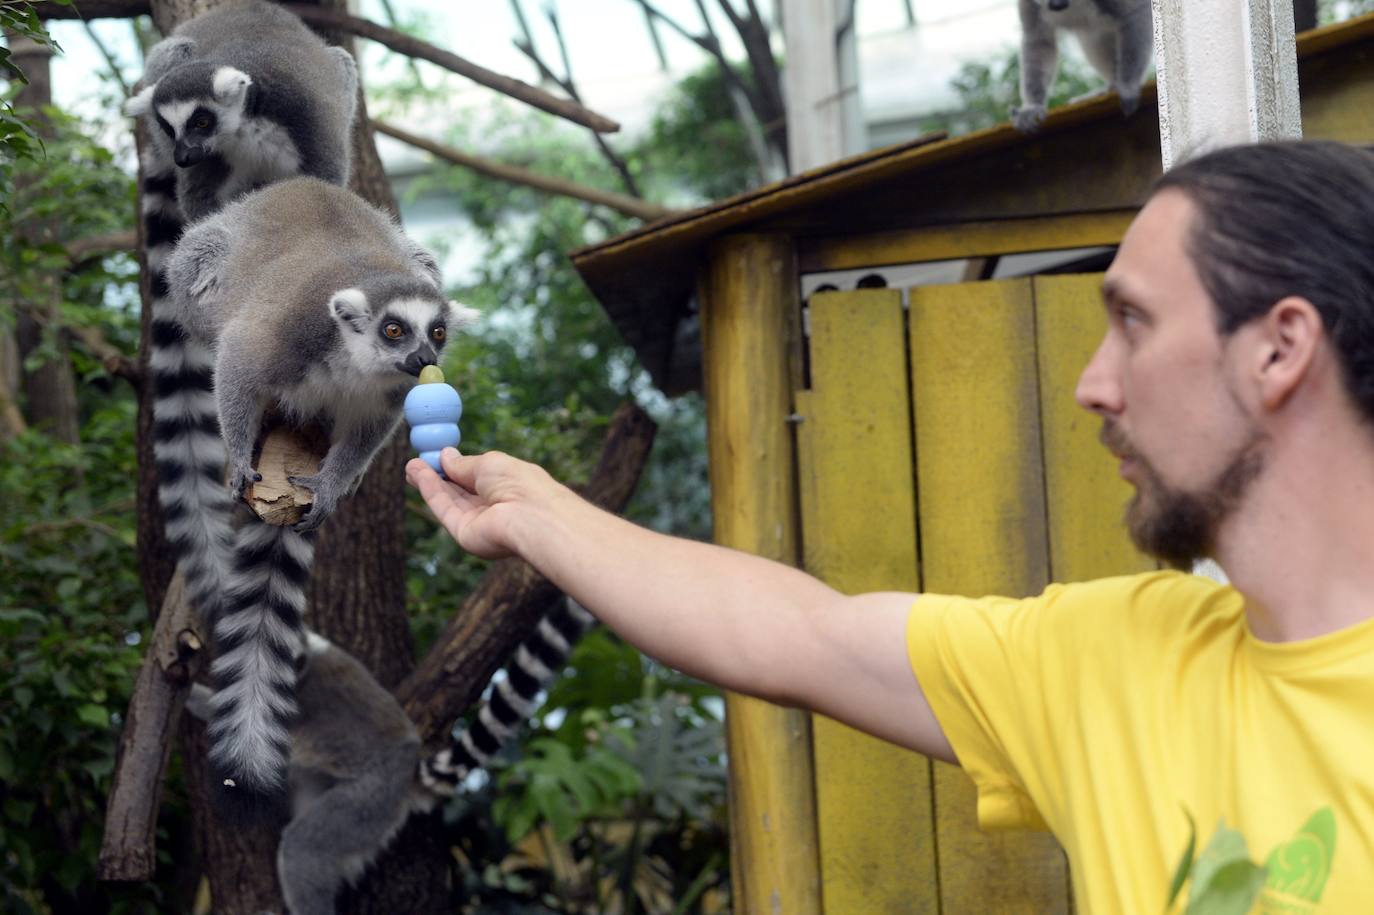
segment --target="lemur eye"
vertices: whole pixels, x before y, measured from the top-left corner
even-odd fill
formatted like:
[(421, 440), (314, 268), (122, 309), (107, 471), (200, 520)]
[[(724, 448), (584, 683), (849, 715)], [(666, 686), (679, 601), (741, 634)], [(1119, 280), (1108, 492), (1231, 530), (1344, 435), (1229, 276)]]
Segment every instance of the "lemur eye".
[(208, 115), (202, 115), (194, 119), (191, 126), (195, 129), (202, 130), (208, 129), (211, 125), (212, 121)]
[(400, 324), (393, 321), (386, 324), (383, 329), (383, 333), (388, 339), (397, 340), (404, 336), (404, 330)]
[(432, 339), (437, 342), (441, 342), (445, 340), (446, 336), (446, 329), (441, 326), (437, 326), (431, 330)]

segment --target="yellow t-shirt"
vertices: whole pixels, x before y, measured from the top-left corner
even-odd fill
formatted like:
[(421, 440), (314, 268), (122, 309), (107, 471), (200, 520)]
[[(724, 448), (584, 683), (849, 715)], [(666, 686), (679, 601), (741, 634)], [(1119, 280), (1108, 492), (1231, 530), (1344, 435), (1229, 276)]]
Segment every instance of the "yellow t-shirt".
[(913, 670), (958, 758), (978, 788), (978, 819), (983, 828), (1050, 828), (1068, 852), (1079, 910), (1096, 915), (1164, 912), (1171, 878), (1188, 845), (1188, 811), (1196, 823), (1199, 853), (1222, 818), (1245, 837), (1252, 859), (1268, 866), (1267, 882), (1254, 913), (1374, 913), (1374, 620), (1314, 639), (1293, 643), (1264, 643), (1251, 636), (1238, 592), (1207, 580), (1170, 571), (1051, 587), (1040, 596), (1023, 600), (922, 595), (910, 614), (906, 639)]

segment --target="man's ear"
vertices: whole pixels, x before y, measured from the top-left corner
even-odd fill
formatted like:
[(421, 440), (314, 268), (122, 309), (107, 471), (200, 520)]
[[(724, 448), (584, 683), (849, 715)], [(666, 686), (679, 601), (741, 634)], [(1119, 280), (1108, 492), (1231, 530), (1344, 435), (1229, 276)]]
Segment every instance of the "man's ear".
[(147, 113), (151, 108), (154, 94), (158, 83), (153, 83), (126, 100), (123, 107), (124, 113), (130, 117), (140, 117)]
[(454, 300), (449, 300), (447, 304), (449, 323), (453, 329), (462, 329), (474, 323), (481, 317), (481, 313), (477, 310), (461, 304)]
[(213, 94), (217, 102), (226, 106), (233, 105), (241, 100), (253, 82), (249, 75), (235, 68), (228, 66), (222, 66), (215, 70), (212, 79)]
[(330, 312), (342, 327), (360, 334), (365, 333), (371, 317), (370, 306), (366, 296), (361, 289), (348, 288), (335, 292), (330, 301)]
[(1311, 367), (1325, 334), (1321, 315), (1309, 300), (1297, 296), (1288, 296), (1274, 304), (1262, 319), (1262, 346), (1257, 355), (1261, 400), (1266, 408), (1274, 409), (1282, 405), (1299, 386)]

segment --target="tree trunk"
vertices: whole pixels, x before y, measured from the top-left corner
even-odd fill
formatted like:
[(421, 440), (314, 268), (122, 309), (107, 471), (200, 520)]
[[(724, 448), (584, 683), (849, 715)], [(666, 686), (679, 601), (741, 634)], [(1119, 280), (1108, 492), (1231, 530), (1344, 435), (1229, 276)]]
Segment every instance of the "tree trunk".
[[(75, 381), (65, 339), (61, 333), (61, 274), (47, 273), (30, 277), (31, 287), (21, 292), (16, 303), (16, 339), (21, 362), (41, 347), (49, 354), (37, 367), (23, 373), (28, 423), (69, 444), (80, 444), (80, 426)], [(15, 107), (32, 109), (35, 113), (33, 122), (40, 136), (48, 140), (54, 131), (40, 109), (51, 104), (50, 50), (26, 38), (10, 36), (12, 58), (29, 79), (15, 97)], [(39, 245), (55, 242), (60, 235), (56, 217), (24, 220), (19, 229), (26, 244)], [(31, 191), (32, 180), (16, 179), (15, 195), (19, 205)]]

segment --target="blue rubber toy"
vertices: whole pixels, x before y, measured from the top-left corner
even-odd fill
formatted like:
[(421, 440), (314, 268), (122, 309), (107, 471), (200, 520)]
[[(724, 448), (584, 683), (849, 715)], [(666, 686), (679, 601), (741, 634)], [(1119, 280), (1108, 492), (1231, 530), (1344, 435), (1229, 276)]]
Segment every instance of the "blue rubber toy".
[(457, 447), (461, 440), (461, 434), (457, 424), (462, 415), (462, 400), (455, 388), (444, 382), (443, 371), (437, 366), (427, 366), (421, 371), (419, 383), (407, 394), (404, 404), (404, 415), (411, 427), (410, 442), (421, 458), (443, 477), (439, 459), (440, 451), (446, 447)]

